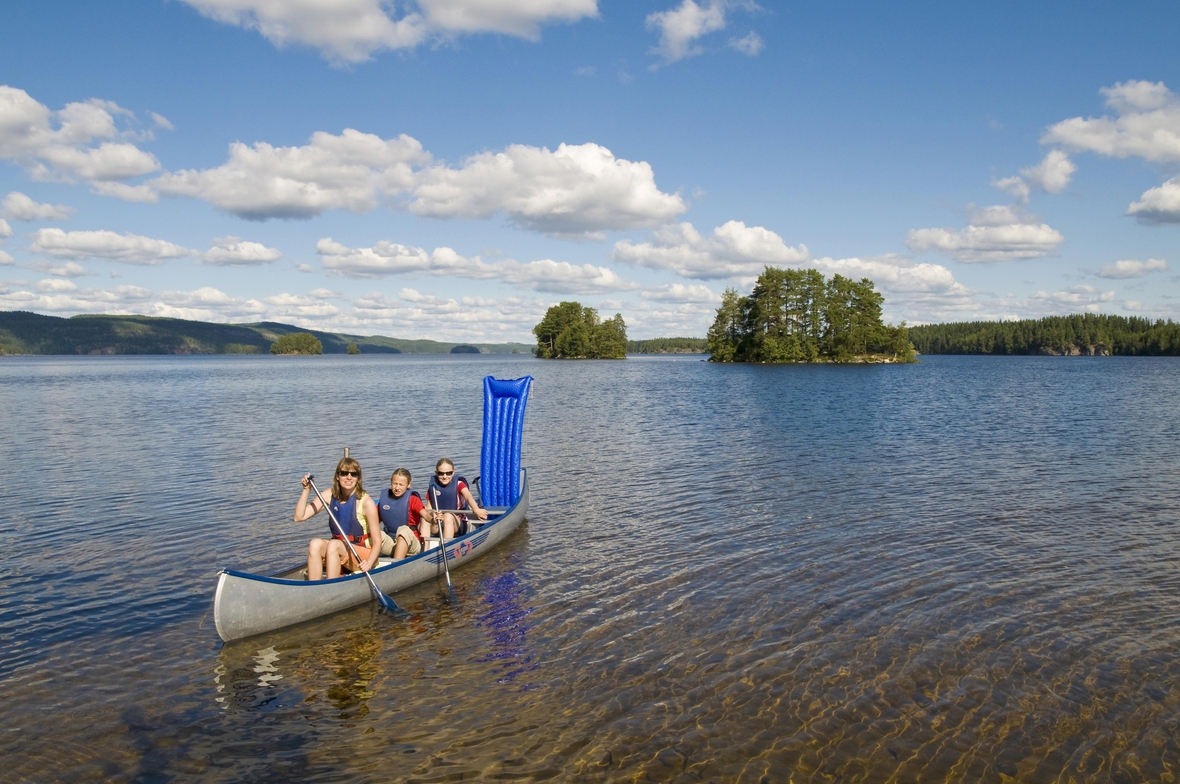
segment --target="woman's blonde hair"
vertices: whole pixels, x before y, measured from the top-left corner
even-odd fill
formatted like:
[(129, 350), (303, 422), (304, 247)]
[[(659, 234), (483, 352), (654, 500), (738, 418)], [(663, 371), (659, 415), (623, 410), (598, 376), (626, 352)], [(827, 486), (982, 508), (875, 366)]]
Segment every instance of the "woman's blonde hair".
[(345, 457), (340, 460), (334, 472), (333, 479), (332, 497), (336, 500), (342, 502), (347, 500), (347, 496), (342, 489), (339, 482), (339, 475), (341, 471), (356, 471), (358, 476), (355, 492), (357, 498), (361, 497), (363, 493), (363, 477), (359, 463), (354, 459), (350, 457)]

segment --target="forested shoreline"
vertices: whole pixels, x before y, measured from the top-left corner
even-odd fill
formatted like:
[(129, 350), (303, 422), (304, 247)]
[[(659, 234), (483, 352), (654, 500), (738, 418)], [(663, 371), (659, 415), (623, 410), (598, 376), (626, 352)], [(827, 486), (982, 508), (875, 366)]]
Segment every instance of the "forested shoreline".
[(678, 337), (662, 337), (640, 340), (627, 340), (627, 353), (634, 354), (703, 354), (708, 353), (708, 341), (704, 338)]
[(910, 327), (909, 337), (918, 352), (925, 354), (943, 354), (1104, 356), (1117, 355), (1140, 356), (1180, 356), (1180, 324), (1172, 321), (1098, 314), (1076, 314), (1067, 316), (1053, 316), (1035, 320), (991, 322), (957, 322)]
[[(360, 353), (381, 353), (444, 354), (463, 344), (458, 343), (316, 331), (277, 322), (227, 324), (134, 315), (82, 315), (66, 318), (23, 311), (0, 311), (0, 355), (112, 355), (135, 354), (269, 354), (273, 343), (286, 335), (305, 331), (321, 342), (324, 354), (346, 354), (351, 344)], [(504, 344), (475, 344), (482, 353), (530, 353), (528, 344), (508, 343)]]

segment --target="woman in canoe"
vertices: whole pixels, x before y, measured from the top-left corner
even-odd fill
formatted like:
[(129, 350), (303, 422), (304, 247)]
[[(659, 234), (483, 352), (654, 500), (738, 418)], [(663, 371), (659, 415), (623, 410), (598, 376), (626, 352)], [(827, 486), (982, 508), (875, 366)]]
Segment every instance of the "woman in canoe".
[[(370, 525), (376, 526), (379, 519), (375, 503), (363, 489), (361, 468), (355, 459), (346, 456), (337, 464), (330, 499), (325, 500), (336, 519), (343, 528), (343, 535), (329, 519), (329, 531), (331, 538), (314, 538), (308, 544), (308, 581), (322, 579), (326, 568), (328, 580), (339, 577), (342, 571), (370, 570), (375, 566), (379, 556), (380, 542), (373, 546), (369, 539)], [(302, 490), (294, 512), (294, 522), (304, 522), (324, 509), (325, 499), (317, 497), (310, 498), (310, 475), (305, 475), (302, 480)], [(357, 562), (343, 540), (344, 536), (348, 537), (361, 561)]]

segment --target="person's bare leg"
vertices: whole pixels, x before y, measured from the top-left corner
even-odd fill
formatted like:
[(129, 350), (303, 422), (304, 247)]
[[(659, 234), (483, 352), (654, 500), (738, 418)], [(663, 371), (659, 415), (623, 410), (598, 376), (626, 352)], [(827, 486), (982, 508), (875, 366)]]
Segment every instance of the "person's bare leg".
[(403, 536), (398, 536), (396, 542), (393, 554), (393, 560), (401, 560), (405, 558), (409, 549), (409, 544)]
[(308, 581), (320, 580), (323, 576), (323, 567), (327, 542), (319, 538), (310, 540), (308, 548)]
[(327, 575), (328, 579), (333, 579), (338, 578), (341, 574), (343, 564), (348, 561), (348, 556), (346, 546), (341, 540), (334, 539), (328, 544), (327, 565)]

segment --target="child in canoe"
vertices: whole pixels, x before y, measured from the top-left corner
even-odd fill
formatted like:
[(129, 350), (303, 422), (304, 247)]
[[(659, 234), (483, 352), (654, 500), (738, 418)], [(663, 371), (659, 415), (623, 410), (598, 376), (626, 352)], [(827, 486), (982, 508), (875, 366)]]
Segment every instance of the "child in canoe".
[(466, 532), (462, 528), (466, 522), (466, 516), (447, 513), (447, 510), (460, 510), (466, 505), (481, 522), (487, 519), (487, 514), (476, 502), (464, 478), (456, 476), (453, 462), (446, 458), (438, 460), (427, 494), (427, 510), (423, 512), (423, 536), (437, 535), (439, 518), (442, 522), (444, 540)]
[(420, 532), (423, 503), (418, 493), (410, 490), (411, 475), (408, 469), (399, 467), (392, 473), (389, 489), (382, 491), (377, 507), (383, 530), (382, 534), (381, 555), (392, 556), (394, 560), (400, 560), (410, 555), (422, 553), (423, 545)]

